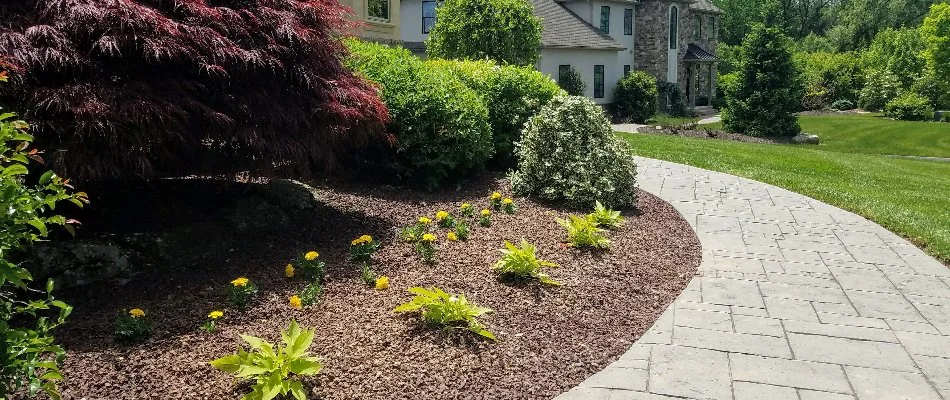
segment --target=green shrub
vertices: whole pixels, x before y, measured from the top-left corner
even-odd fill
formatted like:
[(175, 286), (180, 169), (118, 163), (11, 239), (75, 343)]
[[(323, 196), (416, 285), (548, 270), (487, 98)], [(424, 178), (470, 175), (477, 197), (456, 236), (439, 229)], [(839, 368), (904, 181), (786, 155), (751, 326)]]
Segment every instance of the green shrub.
[(471, 89), (477, 93), (488, 108), (488, 117), (495, 149), (495, 163), (502, 167), (512, 166), (515, 162), (514, 147), (527, 120), (536, 113), (553, 98), (564, 93), (555, 82), (543, 74), (530, 67), (508, 66), (500, 66), (490, 60), (473, 61), (429, 60), (425, 63), (429, 68), (442, 69), (459, 78)]
[(461, 327), (491, 340), (496, 340), (495, 336), (478, 322), (476, 318), (493, 310), (481, 307), (469, 302), (464, 295), (450, 294), (438, 288), (427, 289), (419, 287), (414, 287), (407, 290), (416, 296), (409, 302), (401, 305), (394, 309), (394, 312), (409, 312), (420, 311), (423, 322), (448, 328), (457, 328)]
[(861, 108), (867, 111), (879, 111), (883, 109), (886, 104), (898, 96), (900, 89), (900, 83), (895, 75), (889, 72), (877, 70), (869, 72), (866, 80), (867, 82), (860, 95), (859, 104)]
[(276, 345), (254, 336), (240, 335), (250, 348), (251, 352), (239, 347), (237, 354), (224, 357), (210, 362), (213, 367), (224, 372), (234, 375), (240, 379), (253, 381), (252, 392), (245, 395), (242, 400), (270, 399), (290, 394), (297, 400), (307, 399), (307, 393), (297, 376), (317, 375), (324, 367), (317, 357), (310, 356), (308, 351), (314, 339), (315, 331), (301, 328), (293, 319), (287, 330), (281, 333), (282, 341)]
[(391, 150), (389, 166), (390, 173), (400, 181), (432, 189), (447, 182), (456, 181), (482, 170), (493, 152), (492, 136), (488, 121), (488, 111), (479, 96), (451, 73), (443, 69), (430, 69), (418, 58), (410, 54), (408, 50), (354, 40), (348, 40), (347, 44), (351, 52), (346, 64), (381, 86), (382, 97), (390, 112), (389, 131), (394, 134), (394, 144)]
[[(72, 233), (74, 222), (52, 212), (63, 200), (82, 206), (89, 201), (85, 193), (70, 194), (68, 183), (50, 171), (38, 175), (37, 179), (28, 179), (28, 168), (34, 162), (41, 163), (40, 153), (30, 147), (33, 137), (27, 133), (29, 126), (26, 122), (14, 119), (14, 114), (0, 112), (0, 207), (3, 211), (0, 221), (0, 340), (0, 399), (19, 392), (33, 398), (42, 392), (54, 399), (60, 398), (58, 384), (63, 378), (59, 370), (66, 353), (54, 340), (52, 331), (64, 323), (73, 308), (52, 296), (54, 285), (52, 279), (46, 282), (45, 291), (29, 288), (32, 275), (9, 257), (12, 253), (48, 236), (50, 227), (61, 226)], [(0, 82), (6, 82), (6, 74), (0, 70)]]
[(735, 86), (727, 99), (727, 105), (722, 115), (724, 128), (729, 131), (741, 133), (752, 136), (794, 136), (801, 132), (795, 113), (800, 108), (804, 89), (802, 84), (801, 73), (793, 59), (788, 38), (778, 29), (758, 24), (752, 28), (752, 32), (746, 37), (742, 44)]
[(568, 234), (568, 241), (572, 247), (579, 248), (586, 248), (601, 249), (608, 248), (611, 242), (603, 236), (604, 229), (599, 228), (596, 222), (590, 218), (571, 215), (567, 220), (556, 219), (556, 222), (564, 228)]
[(932, 72), (928, 72), (917, 79), (911, 87), (912, 92), (920, 94), (929, 100), (931, 105), (935, 109), (946, 109), (950, 108), (950, 82), (938, 80)]
[(533, 13), (533, 5), (527, 0), (446, 0), (438, 6), (438, 18), (426, 41), (428, 55), (433, 58), (478, 60), (487, 58), (505, 64), (533, 66), (538, 59), (541, 42), (541, 22)]
[(494, 264), (493, 269), (501, 275), (508, 275), (515, 276), (519, 278), (531, 278), (536, 279), (542, 283), (555, 286), (560, 286), (560, 283), (552, 279), (542, 271), (542, 267), (557, 267), (557, 264), (537, 258), (535, 246), (522, 239), (520, 248), (505, 240), (505, 249), (501, 249), (502, 257)]
[(802, 67), (806, 90), (802, 105), (804, 109), (815, 110), (824, 109), (832, 106), (832, 101), (845, 99), (853, 102), (857, 101), (860, 90), (863, 86), (865, 77), (858, 59), (854, 53), (841, 53), (816, 52), (812, 53), (799, 53), (797, 57)]
[(615, 136), (601, 108), (585, 97), (564, 96), (556, 98), (543, 108), (540, 113), (529, 120), (518, 146), (518, 169), (511, 174), (511, 180), (514, 191), (524, 195), (534, 195), (544, 200), (591, 208), (598, 199), (609, 206), (620, 207), (632, 205), (635, 201), (636, 168), (631, 149), (621, 140)]
[(657, 82), (660, 104), (659, 108), (666, 114), (677, 117), (683, 117), (687, 115), (687, 112), (684, 93), (678, 84), (667, 82)]
[(909, 120), (916, 121), (928, 119), (933, 111), (930, 105), (930, 101), (925, 97), (915, 93), (910, 92), (906, 92), (893, 100), (887, 103), (884, 109), (885, 116), (900, 120)]
[(855, 108), (855, 104), (851, 101), (842, 99), (843, 100), (838, 100), (832, 103), (831, 108), (835, 110), (843, 111), (852, 110)]
[(569, 67), (567, 73), (559, 77), (558, 85), (569, 95), (574, 96), (584, 96), (587, 89), (587, 85), (578, 71), (572, 67)]
[(624, 120), (642, 124), (655, 115), (657, 110), (658, 91), (655, 78), (643, 71), (635, 71), (628, 74), (620, 80), (614, 90), (613, 109), (616, 116)]

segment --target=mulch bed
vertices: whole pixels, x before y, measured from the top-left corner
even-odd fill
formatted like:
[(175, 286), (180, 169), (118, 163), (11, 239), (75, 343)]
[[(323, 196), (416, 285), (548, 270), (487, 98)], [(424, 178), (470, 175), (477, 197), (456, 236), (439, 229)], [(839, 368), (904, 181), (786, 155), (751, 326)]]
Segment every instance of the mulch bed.
[(722, 140), (736, 141), (749, 143), (772, 144), (788, 144), (793, 142), (789, 138), (783, 137), (756, 137), (740, 134), (727, 132), (719, 130), (704, 129), (702, 125), (697, 125), (696, 129), (688, 129), (680, 127), (668, 127), (660, 129), (653, 127), (642, 127), (637, 130), (638, 133), (658, 135), (678, 136)]
[[(109, 281), (61, 293), (76, 309), (68, 325), (56, 334), (68, 350), (63, 391), (66, 399), (223, 399), (240, 397), (248, 387), (209, 366), (208, 361), (235, 352), (241, 332), (275, 341), (292, 318), (318, 331), (311, 351), (327, 364), (320, 375), (304, 379), (313, 399), (547, 399), (567, 390), (615, 360), (643, 334), (693, 277), (701, 259), (701, 245), (687, 223), (669, 204), (641, 191), (636, 210), (623, 210), (628, 224), (609, 235), (614, 247), (608, 252), (588, 252), (564, 247), (565, 233), (553, 220), (569, 213), (517, 197), (517, 215), (495, 214), (490, 229), (471, 224), (473, 231), (469, 242), (447, 242), (441, 229), (437, 265), (424, 265), (409, 244), (398, 241), (396, 232), (422, 215), (432, 216), (440, 209), (455, 211), (463, 200), (483, 209), (492, 190), (508, 193), (504, 179), (486, 177), (456, 190), (436, 193), (421, 193), (383, 186), (351, 184), (317, 185), (322, 206), (298, 219), (295, 229), (249, 239), (244, 246), (216, 256), (212, 262), (184, 270), (143, 272), (122, 285)], [(411, 298), (406, 289), (413, 286), (437, 286), (454, 293), (463, 293), (473, 302), (495, 310), (479, 320), (500, 339), (491, 343), (463, 330), (447, 331), (423, 326), (415, 315), (394, 315), (393, 308)], [(490, 269), (505, 241), (523, 238), (537, 245), (541, 257), (562, 265), (547, 272), (565, 286), (552, 288), (500, 281)], [(305, 282), (283, 277), (284, 265), (296, 255), (314, 248), (331, 269), (322, 303), (296, 312), (286, 302)], [(376, 257), (376, 271), (391, 278), (391, 289), (377, 292), (360, 282), (358, 268), (346, 260), (350, 240), (366, 233), (384, 241)], [(143, 307), (155, 328), (151, 338), (137, 345), (118, 345), (111, 336), (116, 309)], [(262, 289), (256, 301), (245, 311), (226, 309), (224, 288), (235, 276), (249, 276)], [(227, 310), (217, 332), (209, 334), (198, 329), (209, 310)]]

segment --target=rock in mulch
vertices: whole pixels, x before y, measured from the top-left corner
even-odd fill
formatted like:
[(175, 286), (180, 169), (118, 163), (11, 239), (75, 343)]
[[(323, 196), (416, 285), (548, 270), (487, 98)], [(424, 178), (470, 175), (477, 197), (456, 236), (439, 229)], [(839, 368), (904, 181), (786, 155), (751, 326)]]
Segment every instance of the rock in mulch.
[(819, 144), (820, 139), (817, 135), (806, 133), (801, 133), (793, 137), (792, 140), (794, 143), (801, 144)]
[[(671, 205), (641, 191), (637, 210), (623, 210), (628, 224), (609, 235), (614, 247), (608, 252), (587, 252), (564, 247), (565, 233), (553, 220), (569, 213), (517, 197), (518, 214), (495, 213), (491, 228), (481, 228), (473, 219), (469, 242), (445, 242), (445, 230), (439, 230), (437, 265), (422, 263), (410, 244), (398, 242), (397, 231), (422, 215), (433, 216), (440, 208), (454, 212), (463, 200), (483, 209), (492, 190), (508, 191), (505, 181), (486, 178), (455, 191), (420, 193), (379, 186), (314, 185), (323, 204), (315, 207), (297, 228), (267, 233), (227, 251), (210, 253), (206, 264), (170, 273), (158, 268), (135, 276), (124, 286), (103, 282), (61, 293), (76, 309), (69, 324), (56, 333), (69, 352), (64, 367), (64, 399), (238, 399), (246, 388), (208, 365), (208, 361), (235, 351), (241, 332), (275, 341), (291, 318), (318, 331), (311, 351), (327, 364), (322, 374), (304, 380), (312, 399), (547, 399), (573, 387), (617, 358), (650, 327), (693, 277), (700, 261), (701, 247), (693, 231)], [(411, 298), (406, 289), (413, 286), (435, 286), (466, 295), (471, 301), (494, 310), (480, 321), (499, 338), (498, 342), (486, 342), (463, 330), (448, 331), (422, 326), (416, 317), (393, 314), (392, 309)], [(517, 241), (523, 238), (538, 246), (539, 256), (561, 265), (547, 272), (565, 286), (553, 288), (500, 281), (490, 269), (505, 241)], [(329, 266), (329, 281), (321, 303), (296, 312), (287, 305), (287, 298), (304, 285), (302, 280), (283, 277), (284, 265), (297, 254), (316, 249)], [(361, 234), (370, 234), (384, 242), (376, 256), (375, 270), (391, 278), (391, 289), (379, 292), (360, 282), (358, 267), (345, 259), (350, 241)], [(112, 323), (117, 308), (144, 308), (155, 328), (151, 339), (134, 346), (119, 345), (112, 340)], [(250, 277), (262, 290), (255, 302), (245, 311), (227, 309), (223, 287), (238, 275)], [(226, 310), (218, 331), (210, 335), (198, 329), (209, 310)]]

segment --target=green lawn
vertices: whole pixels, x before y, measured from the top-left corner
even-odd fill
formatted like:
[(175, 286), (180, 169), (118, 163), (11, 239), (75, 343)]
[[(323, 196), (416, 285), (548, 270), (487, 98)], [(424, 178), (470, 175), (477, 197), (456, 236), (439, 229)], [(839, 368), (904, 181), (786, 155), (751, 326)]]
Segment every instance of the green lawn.
[[(889, 120), (874, 114), (852, 114), (848, 115), (821, 115), (803, 116), (799, 118), (803, 131), (818, 135), (822, 143), (816, 147), (822, 150), (851, 153), (907, 155), (950, 158), (950, 123), (918, 122)], [(721, 129), (721, 124), (703, 125), (712, 129)]]
[[(950, 263), (950, 163), (910, 160), (863, 154), (852, 154), (825, 150), (842, 147), (835, 140), (823, 147), (812, 146), (770, 145), (657, 135), (621, 134), (640, 155), (737, 175), (782, 187), (820, 200), (861, 215), (912, 241), (945, 263)], [(875, 146), (881, 149), (899, 148), (908, 149), (924, 145), (924, 138), (902, 147), (865, 135), (864, 139), (846, 138), (853, 143), (863, 143), (850, 150), (864, 151)], [(950, 144), (944, 139), (944, 153), (935, 150), (940, 146), (928, 145), (929, 152), (915, 152), (919, 155), (950, 155)], [(901, 134), (917, 139), (934, 133), (919, 133), (915, 131)], [(861, 124), (864, 118), (846, 117), (845, 121)], [(835, 121), (818, 121), (827, 127), (839, 123)]]

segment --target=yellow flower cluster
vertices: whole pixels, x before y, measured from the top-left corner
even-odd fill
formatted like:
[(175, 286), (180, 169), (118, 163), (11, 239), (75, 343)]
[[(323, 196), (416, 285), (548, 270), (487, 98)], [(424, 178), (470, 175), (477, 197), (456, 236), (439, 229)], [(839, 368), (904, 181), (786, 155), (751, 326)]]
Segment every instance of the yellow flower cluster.
[(445, 211), (438, 211), (436, 214), (436, 219), (437, 221), (441, 221), (449, 217), (449, 213)]
[(351, 241), (351, 245), (356, 246), (364, 243), (368, 244), (373, 242), (373, 238), (369, 235), (363, 235)]
[(315, 251), (311, 251), (305, 254), (305, 258), (307, 261), (311, 261), (315, 260), (319, 257), (319, 253)]
[(140, 318), (145, 316), (145, 312), (142, 310), (138, 308), (134, 308), (129, 311), (129, 315), (133, 318)]
[(245, 277), (239, 277), (230, 282), (235, 287), (245, 287), (249, 283), (249, 279)]
[(472, 205), (468, 203), (462, 203), (460, 207), (460, 209), (465, 210), (471, 209), (472, 207)]
[(375, 289), (378, 290), (385, 290), (389, 288), (389, 278), (386, 276), (379, 276), (375, 281)]
[(509, 198), (506, 198), (503, 200), (503, 204), (508, 205), (509, 205), (513, 204), (513, 199)]
[(454, 232), (448, 232), (446, 236), (449, 241), (458, 241), (458, 237), (456, 233)]
[(483, 217), (487, 217), (491, 215), (491, 211), (487, 209), (483, 209), (481, 212), (481, 214)]
[(436, 240), (436, 236), (435, 235), (430, 233), (427, 233), (422, 236), (422, 240), (426, 242), (433, 242)]
[(431, 223), (433, 221), (427, 217), (420, 217), (418, 220), (419, 223), (423, 225), (427, 225)]
[(208, 315), (209, 318), (214, 320), (215, 319), (221, 318), (224, 314), (222, 311), (216, 311), (218, 310), (214, 311), (213, 311), (210, 313)]
[(502, 196), (501, 193), (497, 192), (493, 192), (490, 198), (492, 199), (490, 200), (497, 200), (501, 199)]
[(296, 295), (294, 295), (289, 298), (289, 305), (293, 308), (298, 310), (302, 309), (302, 301), (300, 297)]
[(288, 263), (285, 267), (284, 273), (287, 278), (292, 278), (295, 274), (295, 269), (293, 265)]

